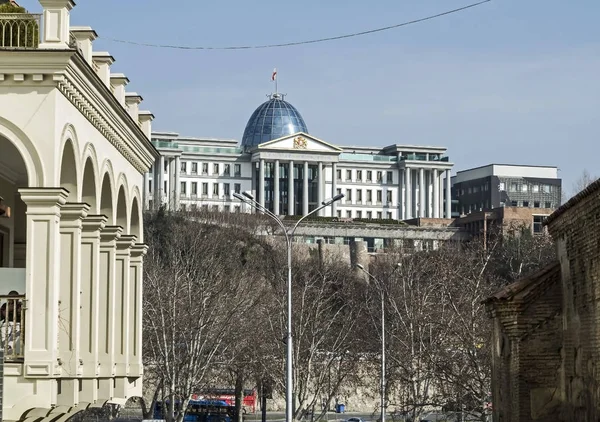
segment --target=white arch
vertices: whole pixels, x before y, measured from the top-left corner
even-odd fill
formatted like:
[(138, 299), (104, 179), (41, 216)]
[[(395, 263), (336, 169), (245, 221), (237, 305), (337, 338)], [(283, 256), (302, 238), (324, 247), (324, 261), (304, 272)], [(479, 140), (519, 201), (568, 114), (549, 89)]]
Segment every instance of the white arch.
[(32, 142), (23, 131), (6, 119), (0, 116), (0, 135), (12, 143), (19, 152), (25, 164), (27, 170), (29, 187), (44, 187), (46, 182), (44, 167), (37, 150)]
[[(131, 208), (130, 215), (130, 232), (138, 237), (137, 242), (142, 244), (144, 240), (143, 231), (143, 207), (142, 196), (138, 186), (134, 186), (132, 192)], [(133, 221), (134, 223), (134, 214), (135, 208), (133, 207), (134, 201), (137, 206), (137, 219), (138, 227), (134, 229)]]
[(58, 170), (57, 178), (58, 184), (61, 184), (62, 167), (64, 163), (62, 162), (67, 142), (70, 142), (73, 150), (75, 165), (76, 191), (71, 200), (77, 202), (81, 202), (81, 190), (83, 175), (81, 156), (81, 149), (76, 131), (73, 125), (69, 123), (67, 123), (62, 130), (60, 148), (60, 154), (57, 158), (57, 172)]
[(102, 180), (99, 168), (97, 156), (95, 148), (92, 143), (87, 143), (84, 149), (81, 161), (82, 163), (82, 182), (81, 184), (82, 200), (84, 200), (84, 191), (86, 188), (85, 172), (88, 159), (91, 164), (94, 180), (95, 204), (88, 204), (92, 207), (90, 210), (92, 214), (96, 214), (100, 212), (100, 200)]
[(106, 175), (109, 181), (110, 194), (111, 208), (110, 215), (107, 215), (108, 219), (108, 225), (115, 225), (116, 213), (116, 207), (117, 195), (116, 186), (113, 167), (109, 159), (105, 159), (101, 167), (99, 182), (100, 189), (99, 206), (99, 213), (102, 213), (102, 195), (103, 183)]

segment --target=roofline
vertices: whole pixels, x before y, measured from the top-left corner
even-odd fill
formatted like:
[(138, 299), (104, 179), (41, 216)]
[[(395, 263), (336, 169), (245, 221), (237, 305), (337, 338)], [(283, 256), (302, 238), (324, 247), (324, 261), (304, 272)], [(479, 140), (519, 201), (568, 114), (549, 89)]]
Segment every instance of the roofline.
[(457, 174), (469, 171), (481, 169), (488, 167), (495, 166), (519, 167), (541, 168), (554, 169), (558, 169), (558, 166), (550, 166), (534, 165), (512, 164), (492, 163), (490, 164), (484, 165), (467, 169), (458, 171), (455, 173)]
[(551, 224), (567, 211), (592, 194), (600, 190), (600, 179), (598, 179), (591, 184), (571, 198), (564, 204), (561, 206), (553, 213), (544, 220), (543, 224), (547, 226)]

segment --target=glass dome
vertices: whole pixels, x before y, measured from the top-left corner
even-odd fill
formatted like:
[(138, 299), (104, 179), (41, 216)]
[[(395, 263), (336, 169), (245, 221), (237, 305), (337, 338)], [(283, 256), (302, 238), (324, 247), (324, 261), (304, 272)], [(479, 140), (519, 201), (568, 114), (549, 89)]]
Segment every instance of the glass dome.
[(302, 117), (295, 107), (283, 100), (283, 94), (273, 94), (270, 99), (259, 106), (251, 116), (246, 126), (241, 143), (242, 147), (249, 148), (281, 137), (299, 132), (309, 133)]

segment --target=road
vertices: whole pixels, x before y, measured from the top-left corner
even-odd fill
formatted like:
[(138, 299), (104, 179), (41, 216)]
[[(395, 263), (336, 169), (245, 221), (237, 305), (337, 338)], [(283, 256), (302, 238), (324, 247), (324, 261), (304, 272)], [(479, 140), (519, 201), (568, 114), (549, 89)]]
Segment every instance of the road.
[[(342, 422), (351, 417), (360, 417), (366, 422), (374, 422), (379, 418), (379, 414), (374, 416), (370, 413), (362, 413), (348, 412), (340, 414), (332, 412), (329, 412), (321, 421), (334, 422)], [(285, 421), (285, 412), (267, 412), (267, 422), (281, 422)], [(244, 418), (246, 422), (261, 422), (261, 412), (257, 412), (246, 414)]]

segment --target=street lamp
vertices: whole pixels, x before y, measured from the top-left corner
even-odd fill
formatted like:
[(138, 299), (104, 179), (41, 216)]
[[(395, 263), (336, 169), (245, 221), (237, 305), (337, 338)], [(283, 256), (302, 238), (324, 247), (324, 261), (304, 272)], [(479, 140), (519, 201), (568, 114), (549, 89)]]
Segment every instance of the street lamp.
[(323, 201), (321, 205), (299, 219), (295, 224), (291, 230), (287, 230), (281, 219), (267, 208), (255, 201), (254, 197), (249, 192), (243, 192), (242, 194), (234, 193), (233, 197), (247, 204), (260, 212), (264, 213), (269, 217), (277, 222), (285, 235), (287, 251), (287, 265), (288, 269), (287, 286), (287, 338), (286, 347), (287, 351), (286, 360), (286, 422), (292, 422), (293, 418), (292, 412), (293, 404), (293, 399), (292, 395), (293, 387), (292, 360), (292, 262), (292, 241), (295, 231), (300, 223), (309, 216), (343, 198), (345, 194), (337, 194), (333, 198)]
[[(381, 376), (380, 374), (381, 380), (381, 411), (380, 422), (385, 422), (386, 412), (386, 403), (385, 399), (386, 387), (386, 374), (385, 351), (385, 303), (384, 286), (378, 279), (365, 269), (362, 264), (356, 264), (357, 269), (358, 268), (379, 284), (381, 292)], [(390, 276), (402, 265), (398, 262)]]

